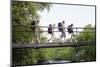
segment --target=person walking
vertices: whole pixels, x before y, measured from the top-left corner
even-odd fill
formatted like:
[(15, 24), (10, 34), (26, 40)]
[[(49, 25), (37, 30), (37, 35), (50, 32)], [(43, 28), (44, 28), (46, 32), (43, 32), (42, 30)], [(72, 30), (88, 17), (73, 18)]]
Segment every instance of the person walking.
[(38, 20), (33, 20), (31, 23), (32, 26), (31, 27), (32, 30), (35, 35), (33, 38), (32, 43), (39, 43), (40, 41), (39, 36), (40, 38), (39, 33), (39, 26), (38, 25), (40, 21)]
[(66, 34), (65, 31), (66, 33), (65, 28), (65, 21), (61, 21), (63, 22), (58, 23), (58, 29), (61, 33), (61, 36), (59, 37), (64, 38), (65, 41), (66, 36)]
[(65, 25), (65, 21), (62, 21), (62, 30), (63, 28), (62, 34), (62, 38), (63, 36), (65, 41), (66, 35)]
[(48, 34), (50, 34), (51, 35), (49, 41), (48, 39), (48, 43), (53, 37), (53, 28), (51, 24), (49, 24), (48, 30)]
[(72, 24), (68, 26), (68, 33), (71, 34), (71, 39), (73, 40), (75, 36), (74, 33), (72, 26), (73, 28), (73, 24)]

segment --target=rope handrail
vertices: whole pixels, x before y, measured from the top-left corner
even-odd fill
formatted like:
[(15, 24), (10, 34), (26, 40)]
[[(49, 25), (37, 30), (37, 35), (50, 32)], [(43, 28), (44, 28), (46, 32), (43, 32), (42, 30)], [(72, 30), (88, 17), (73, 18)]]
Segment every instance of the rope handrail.
[[(41, 26), (29, 25), (25, 26), (27, 25), (19, 25), (21, 26), (17, 25), (12, 26), (15, 27), (37, 27), (44, 28), (48, 28), (50, 26)], [(96, 29), (94, 28), (90, 28), (78, 27), (72, 27), (72, 29)], [(63, 27), (51, 27), (54, 28), (61, 28)], [(65, 27), (63, 28), (68, 28), (69, 27)]]
[[(72, 32), (84, 33), (92, 33), (96, 31), (74, 31)], [(29, 30), (14, 30), (12, 31), (23, 32), (35, 32), (35, 31)], [(45, 30), (46, 31), (37, 31), (38, 32), (49, 32)], [(60, 32), (58, 31), (52, 31), (55, 32)], [(67, 32), (69, 31), (64, 31)]]

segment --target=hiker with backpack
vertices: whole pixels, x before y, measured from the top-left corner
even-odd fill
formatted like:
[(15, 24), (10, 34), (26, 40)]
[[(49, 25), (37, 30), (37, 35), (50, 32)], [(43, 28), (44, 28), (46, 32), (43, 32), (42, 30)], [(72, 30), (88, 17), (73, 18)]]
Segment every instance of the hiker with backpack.
[(48, 29), (48, 34), (52, 35), (51, 36), (49, 40), (48, 39), (48, 43), (53, 37), (53, 27), (50, 23)]
[(58, 24), (58, 29), (61, 33), (61, 38), (65, 37), (64, 38), (64, 41), (66, 37), (65, 28), (65, 21), (62, 21), (62, 24), (60, 21)]
[(32, 27), (31, 28), (32, 30), (35, 34), (35, 38), (33, 38), (34, 41), (32, 42), (39, 43), (40, 41), (40, 37), (39, 30), (39, 26), (38, 25), (40, 21), (38, 20), (33, 20), (32, 24), (31, 22)]
[(51, 36), (49, 40), (48, 41), (49, 43), (51, 39), (54, 43), (55, 34), (54, 36), (54, 34), (55, 24), (51, 25), (50, 23), (48, 29), (48, 34), (52, 35)]
[(73, 39), (75, 37), (74, 32), (72, 26), (73, 28), (73, 24), (72, 24), (68, 26), (68, 33), (71, 34), (71, 39)]

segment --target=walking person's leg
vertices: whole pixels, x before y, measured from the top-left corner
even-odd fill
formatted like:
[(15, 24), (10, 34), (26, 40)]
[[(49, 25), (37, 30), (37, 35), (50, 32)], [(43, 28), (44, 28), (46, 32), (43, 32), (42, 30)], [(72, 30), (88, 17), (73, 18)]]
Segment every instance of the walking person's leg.
[(71, 35), (71, 43), (73, 41), (73, 37), (72, 33), (70, 33)]
[(61, 36), (60, 36), (62, 40), (63, 36), (63, 32), (61, 32)]
[(48, 41), (49, 43), (52, 39), (53, 36), (50, 32), (50, 39), (49, 37)]
[(48, 38), (48, 44), (50, 42), (51, 38), (51, 34), (49, 34), (50, 36)]
[(53, 34), (52, 32), (51, 37), (52, 43), (53, 41)]
[(40, 42), (40, 40), (39, 33), (37, 33), (37, 40), (39, 44)]
[(75, 36), (73, 31), (71, 34), (72, 41), (75, 41)]
[(64, 42), (66, 39), (66, 33), (64, 31)]
[(62, 27), (60, 31), (61, 33), (61, 38), (63, 38), (63, 29)]
[(63, 29), (62, 34), (63, 41), (65, 41), (66, 37), (66, 34), (64, 30)]

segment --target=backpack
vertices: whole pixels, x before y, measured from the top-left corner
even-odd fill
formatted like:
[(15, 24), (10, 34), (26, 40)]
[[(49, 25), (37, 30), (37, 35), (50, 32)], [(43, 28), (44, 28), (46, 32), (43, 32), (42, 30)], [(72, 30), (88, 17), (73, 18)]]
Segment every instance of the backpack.
[(31, 26), (32, 24), (31, 28), (34, 32), (35, 30), (36, 26), (35, 28), (36, 22), (34, 20), (32, 23), (31, 21)]
[(71, 27), (69, 24), (68, 29), (68, 33), (73, 33), (72, 25)]
[[(63, 28), (61, 28), (62, 27), (62, 23), (58, 23), (58, 30), (62, 32), (63, 31)], [(60, 28), (59, 27), (60, 27)]]
[(62, 23), (58, 23), (58, 27), (62, 27)]

